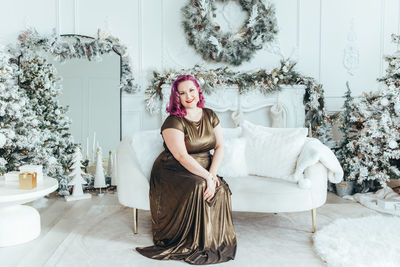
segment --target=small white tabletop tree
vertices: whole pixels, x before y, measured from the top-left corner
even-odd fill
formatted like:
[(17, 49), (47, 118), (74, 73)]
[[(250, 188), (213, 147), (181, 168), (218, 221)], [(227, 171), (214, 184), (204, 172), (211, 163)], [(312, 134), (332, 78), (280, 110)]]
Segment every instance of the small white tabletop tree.
[(68, 184), (73, 186), (73, 192), (71, 196), (65, 196), (66, 201), (71, 201), (91, 198), (91, 194), (87, 193), (83, 193), (83, 191), (82, 184), (86, 184), (87, 183), (83, 178), (82, 176), (84, 173), (81, 168), (83, 167), (82, 163), (82, 155), (79, 147), (76, 147), (74, 152), (72, 161), (73, 163), (71, 168), (72, 170), (70, 174), (68, 175), (73, 178), (72, 179), (70, 183)]
[(100, 189), (99, 196), (102, 196), (101, 188), (105, 188), (106, 187), (104, 171), (102, 163), (102, 150), (99, 146), (97, 149), (96, 158), (96, 171), (94, 181), (94, 188), (98, 188)]

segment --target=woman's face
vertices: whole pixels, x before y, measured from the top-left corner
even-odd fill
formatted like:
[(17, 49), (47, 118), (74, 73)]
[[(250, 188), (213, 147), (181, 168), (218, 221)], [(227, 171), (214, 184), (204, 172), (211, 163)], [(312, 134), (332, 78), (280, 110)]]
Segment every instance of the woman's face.
[(190, 80), (180, 82), (177, 89), (180, 97), (181, 104), (182, 104), (184, 108), (188, 109), (197, 107), (197, 103), (199, 102), (199, 93), (197, 88), (194, 83)]

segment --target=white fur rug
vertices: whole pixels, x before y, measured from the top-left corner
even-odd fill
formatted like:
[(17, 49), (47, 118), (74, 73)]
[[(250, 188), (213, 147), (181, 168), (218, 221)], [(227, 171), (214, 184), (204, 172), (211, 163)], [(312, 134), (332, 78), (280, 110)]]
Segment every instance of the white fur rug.
[(376, 216), (348, 219), (338, 219), (317, 232), (313, 237), (314, 241), (314, 248), (319, 256), (330, 266), (377, 266), (381, 267), (400, 266), (400, 217), (378, 215)]

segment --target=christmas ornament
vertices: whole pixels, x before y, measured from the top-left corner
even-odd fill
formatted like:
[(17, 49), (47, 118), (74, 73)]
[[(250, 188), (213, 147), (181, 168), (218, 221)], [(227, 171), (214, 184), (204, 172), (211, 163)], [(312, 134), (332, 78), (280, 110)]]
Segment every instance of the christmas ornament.
[(386, 106), (385, 107), (389, 104), (389, 100), (386, 98), (382, 98), (380, 102), (382, 106)]
[(398, 143), (394, 140), (390, 140), (389, 145), (388, 143), (389, 148), (394, 149), (398, 147)]

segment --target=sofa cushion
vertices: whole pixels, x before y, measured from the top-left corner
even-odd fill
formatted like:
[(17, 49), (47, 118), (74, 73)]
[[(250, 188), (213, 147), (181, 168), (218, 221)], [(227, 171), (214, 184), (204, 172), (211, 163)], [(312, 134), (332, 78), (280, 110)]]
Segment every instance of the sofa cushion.
[[(307, 189), (300, 189), (297, 184), (274, 178), (249, 175), (250, 176), (238, 177), (227, 177), (226, 179), (232, 193), (232, 210), (237, 211), (262, 212), (292, 212), (309, 210), (323, 204), (326, 199), (326, 186), (321, 186), (317, 183), (313, 184), (311, 188)], [(323, 176), (318, 176), (318, 180), (320, 180), (322, 185), (326, 185), (326, 179), (323, 179)]]
[(246, 160), (245, 155), (245, 151), (246, 139), (242, 137), (243, 138), (230, 138), (224, 141), (224, 157), (218, 172), (218, 174), (224, 177), (231, 177), (244, 176), (248, 175)]
[(246, 150), (245, 155), (249, 174), (284, 179), (288, 179), (290, 175), (294, 173), (297, 159), (305, 142), (308, 130), (307, 128), (276, 128), (264, 127), (259, 125), (255, 125), (245, 120), (242, 125), (243, 131), (243, 135), (246, 139)]

